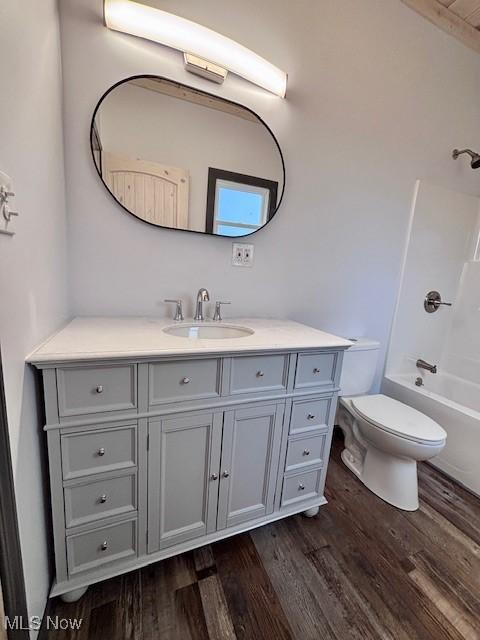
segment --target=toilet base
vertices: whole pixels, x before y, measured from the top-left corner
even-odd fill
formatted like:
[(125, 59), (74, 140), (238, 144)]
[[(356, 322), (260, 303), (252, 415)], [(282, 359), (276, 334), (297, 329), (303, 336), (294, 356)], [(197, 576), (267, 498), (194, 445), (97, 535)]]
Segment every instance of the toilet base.
[(354, 455), (350, 449), (345, 448), (341, 454), (341, 458), (343, 462), (357, 477), (361, 479), (362, 473), (363, 461), (359, 458)]
[(342, 461), (362, 482), (369, 490), (389, 504), (406, 511), (415, 511), (419, 508), (418, 493), (417, 464), (416, 460), (384, 452), (365, 440), (360, 432), (358, 419), (349, 408), (348, 399), (342, 399), (338, 410), (336, 422), (344, 434), (345, 442), (345, 447), (341, 454)]
[(407, 511), (416, 511), (419, 507), (417, 465), (416, 461), (397, 457), (385, 453), (370, 445), (367, 450), (360, 478), (366, 487), (386, 502), (400, 509)]

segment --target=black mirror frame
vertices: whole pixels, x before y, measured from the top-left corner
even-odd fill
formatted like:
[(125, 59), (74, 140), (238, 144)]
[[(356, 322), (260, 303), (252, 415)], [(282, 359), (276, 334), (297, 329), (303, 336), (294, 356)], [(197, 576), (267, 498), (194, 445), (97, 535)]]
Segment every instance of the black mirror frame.
[(90, 148), (92, 160), (98, 175), (103, 185), (114, 201), (125, 211), (133, 217), (143, 223), (159, 229), (165, 229), (208, 236), (212, 237), (225, 238), (232, 241), (233, 236), (224, 236), (205, 231), (199, 231), (187, 229), (178, 229), (157, 224), (144, 220), (125, 207), (114, 195), (107, 186), (95, 161), (95, 156), (92, 141), (95, 137), (96, 130), (95, 123), (95, 119), (98, 111), (104, 99), (114, 90), (119, 86), (128, 82), (142, 78), (159, 79), (172, 83), (182, 88), (195, 90), (213, 98), (222, 100), (227, 103), (246, 110), (252, 114), (267, 130), (271, 136), (279, 153), (283, 174), (283, 184), (279, 200), (275, 209), (266, 222), (262, 227), (248, 234), (241, 236), (235, 236), (235, 238), (247, 238), (261, 231), (269, 224), (276, 214), (282, 203), (285, 191), (286, 181), (286, 173), (284, 157), (278, 141), (271, 129), (261, 117), (251, 109), (242, 104), (191, 86), (175, 81), (163, 76), (152, 74), (138, 74), (123, 79), (117, 82), (105, 91), (97, 103), (91, 119), (90, 130)]

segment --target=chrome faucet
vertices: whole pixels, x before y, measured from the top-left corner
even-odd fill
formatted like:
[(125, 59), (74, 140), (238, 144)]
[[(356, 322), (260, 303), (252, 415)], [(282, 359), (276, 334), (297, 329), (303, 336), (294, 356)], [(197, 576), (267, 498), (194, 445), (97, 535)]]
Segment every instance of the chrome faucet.
[(424, 369), (428, 371), (433, 374), (437, 374), (437, 366), (429, 363), (422, 359), (418, 359), (416, 362), (416, 366), (419, 368)]
[(196, 311), (194, 318), (195, 321), (204, 321), (203, 308), (203, 303), (209, 301), (210, 299), (209, 295), (208, 290), (204, 288), (200, 288), (197, 294)]

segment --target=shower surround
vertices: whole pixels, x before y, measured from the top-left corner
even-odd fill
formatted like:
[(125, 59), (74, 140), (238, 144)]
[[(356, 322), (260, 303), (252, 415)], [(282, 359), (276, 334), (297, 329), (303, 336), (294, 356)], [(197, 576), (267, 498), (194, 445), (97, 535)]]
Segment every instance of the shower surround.
[[(480, 496), (480, 470), (478, 466), (478, 452), (480, 448), (480, 199), (422, 182), (418, 182), (415, 189), (407, 247), (404, 261), (402, 279), (391, 337), (388, 359), (382, 389), (384, 393), (416, 408), (438, 422), (448, 432), (447, 444), (443, 452), (431, 462)], [(432, 314), (426, 313), (423, 304), (426, 294), (432, 290), (440, 291), (443, 300), (453, 303), (453, 307), (442, 307)], [(416, 367), (416, 362), (420, 358), (438, 366), (437, 375)]]

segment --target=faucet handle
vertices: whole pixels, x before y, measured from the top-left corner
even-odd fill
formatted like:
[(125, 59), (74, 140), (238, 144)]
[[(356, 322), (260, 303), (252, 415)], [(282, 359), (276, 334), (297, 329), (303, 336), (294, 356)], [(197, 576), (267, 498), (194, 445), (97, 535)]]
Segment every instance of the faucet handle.
[(221, 312), (221, 305), (228, 305), (232, 303), (229, 301), (217, 301), (215, 304), (215, 312), (213, 317), (213, 321), (222, 321)]
[(176, 309), (174, 319), (176, 321), (184, 321), (183, 310), (182, 306), (184, 302), (180, 299), (165, 299), (164, 302), (168, 303), (172, 303), (176, 304)]

